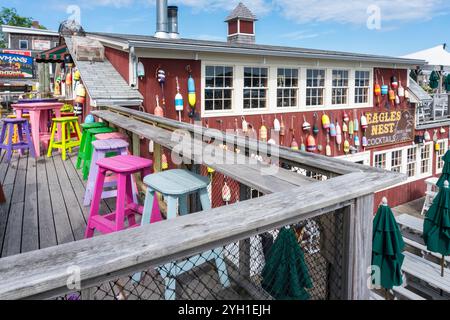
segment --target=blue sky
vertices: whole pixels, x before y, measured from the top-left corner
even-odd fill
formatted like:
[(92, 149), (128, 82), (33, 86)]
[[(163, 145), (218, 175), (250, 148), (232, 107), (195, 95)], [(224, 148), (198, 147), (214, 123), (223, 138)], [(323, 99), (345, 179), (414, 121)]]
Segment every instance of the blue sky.
[[(256, 29), (258, 43), (355, 52), (400, 56), (444, 43), (450, 44), (450, 1), (444, 0), (276, 0), (245, 0), (243, 1), (259, 18)], [(38, 1), (20, 0), (0, 0), (0, 6), (14, 7), (23, 15), (32, 17), (50, 29), (57, 29), (59, 23), (68, 17), (66, 10), (69, 5), (75, 4), (80, 7), (82, 26), (89, 31), (145, 34), (150, 35), (155, 32), (155, 9), (154, 0), (42, 0)], [(179, 26), (182, 37), (203, 39), (226, 40), (226, 24), (222, 21), (240, 0), (169, 0), (169, 5), (178, 5), (180, 9), (180, 19)]]

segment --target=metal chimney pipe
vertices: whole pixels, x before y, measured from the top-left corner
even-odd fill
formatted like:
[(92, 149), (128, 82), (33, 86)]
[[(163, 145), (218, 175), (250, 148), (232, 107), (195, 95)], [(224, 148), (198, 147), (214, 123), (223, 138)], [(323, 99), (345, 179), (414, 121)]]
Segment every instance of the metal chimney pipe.
[(176, 6), (169, 6), (168, 9), (168, 27), (169, 37), (172, 39), (178, 39), (180, 38), (178, 30), (178, 7)]
[(168, 11), (167, 0), (157, 0), (156, 3), (156, 12), (157, 16), (156, 23), (156, 32), (154, 36), (158, 38), (169, 38), (168, 29)]

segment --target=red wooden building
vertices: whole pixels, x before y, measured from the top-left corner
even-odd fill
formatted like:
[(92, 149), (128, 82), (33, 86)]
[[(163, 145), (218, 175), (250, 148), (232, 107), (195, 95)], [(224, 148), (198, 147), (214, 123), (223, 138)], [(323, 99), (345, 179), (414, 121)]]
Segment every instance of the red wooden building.
[[(421, 125), (421, 129), (416, 127), (416, 107), (420, 102), (421, 90), (409, 77), (410, 70), (424, 64), (424, 61), (374, 55), (263, 45), (256, 44), (256, 17), (241, 3), (226, 19), (228, 26), (228, 40), (223, 42), (194, 40), (179, 38), (176, 20), (176, 8), (169, 7), (169, 21), (164, 20), (167, 8), (163, 2), (158, 7), (158, 29), (155, 37), (149, 36), (98, 33), (89, 33), (88, 36), (101, 42), (105, 48), (105, 56), (132, 89), (139, 91), (143, 98), (142, 105), (146, 112), (153, 113), (156, 106), (155, 96), (163, 94), (156, 75), (158, 69), (164, 69), (166, 78), (164, 92), (166, 103), (165, 117), (178, 119), (174, 104), (177, 76), (185, 103), (182, 120), (186, 122), (194, 121), (189, 116), (190, 108), (187, 103), (189, 69), (196, 84), (195, 90), (197, 98), (196, 111), (203, 124), (220, 129), (234, 129), (237, 122), (240, 128), (243, 116), (258, 132), (263, 120), (269, 129), (273, 127), (275, 118), (286, 125), (286, 134), (281, 140), (281, 145), (290, 146), (294, 136), (299, 145), (306, 142), (309, 134), (301, 128), (305, 120), (320, 130), (314, 137), (318, 148), (315, 152), (325, 155), (328, 133), (321, 124), (322, 116), (326, 114), (333, 123), (343, 127), (345, 113), (351, 120), (358, 120), (359, 128), (351, 137), (347, 134), (350, 150), (345, 153), (344, 140), (340, 146), (334, 137), (330, 137), (331, 156), (344, 158), (351, 161), (401, 172), (409, 176), (407, 181), (377, 194), (376, 205), (385, 194), (393, 206), (424, 196), (425, 187), (424, 180), (439, 173), (442, 168), (441, 158), (448, 145), (449, 123), (435, 123), (431, 126)], [(393, 101), (386, 95), (376, 96), (375, 89), (377, 85), (384, 85), (393, 90)], [(148, 155), (148, 143), (142, 143), (141, 154)], [(145, 75), (138, 76), (139, 65), (143, 66)], [(429, 133), (430, 139), (422, 141), (425, 131)], [(366, 117), (368, 123), (366, 128), (362, 116)], [(441, 149), (436, 152), (436, 143)]]

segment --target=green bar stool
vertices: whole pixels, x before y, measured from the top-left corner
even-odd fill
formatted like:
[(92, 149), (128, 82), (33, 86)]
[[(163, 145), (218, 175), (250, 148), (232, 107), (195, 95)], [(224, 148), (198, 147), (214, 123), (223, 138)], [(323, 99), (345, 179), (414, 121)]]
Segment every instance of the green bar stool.
[(99, 134), (117, 132), (117, 129), (105, 126), (105, 127), (94, 128), (86, 130), (86, 136), (84, 152), (84, 160), (82, 168), (83, 178), (85, 180), (87, 180), (89, 175), (90, 167), (93, 151), (92, 142), (96, 140), (96, 135)]
[(81, 124), (81, 127), (83, 132), (82, 136), (79, 150), (77, 158), (76, 168), (81, 170), (82, 166), (82, 163), (85, 159), (85, 148), (86, 144), (87, 130), (95, 128), (106, 127), (106, 123), (102, 122), (96, 122), (92, 123), (85, 123)]
[[(70, 153), (73, 147), (76, 147), (80, 145), (81, 133), (78, 122), (78, 117), (64, 117), (60, 118), (52, 118), (53, 123), (49, 146), (48, 148), (47, 157), (52, 157), (52, 151), (54, 148), (61, 149), (62, 155), (62, 160), (65, 161), (67, 157), (66, 156), (66, 152), (68, 149)], [(55, 136), (57, 129), (57, 124), (61, 124), (61, 141), (55, 141)], [(77, 135), (74, 141), (71, 136), (71, 126), (75, 127)]]

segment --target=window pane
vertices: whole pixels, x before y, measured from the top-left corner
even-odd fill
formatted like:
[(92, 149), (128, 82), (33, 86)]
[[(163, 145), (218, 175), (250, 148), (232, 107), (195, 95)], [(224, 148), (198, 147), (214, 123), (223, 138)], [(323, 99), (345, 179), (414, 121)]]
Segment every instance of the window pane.
[(206, 87), (204, 92), (205, 96), (205, 110), (211, 111), (212, 110), (216, 111), (232, 109), (231, 100), (232, 90), (230, 89), (225, 90), (223, 87), (232, 88), (233, 84), (233, 67), (217, 66), (205, 66), (205, 87)]

